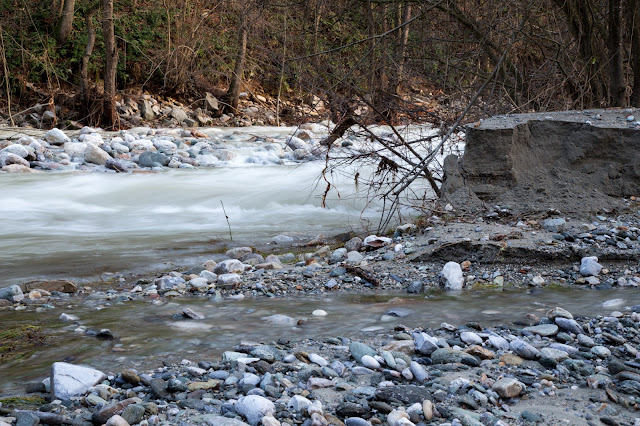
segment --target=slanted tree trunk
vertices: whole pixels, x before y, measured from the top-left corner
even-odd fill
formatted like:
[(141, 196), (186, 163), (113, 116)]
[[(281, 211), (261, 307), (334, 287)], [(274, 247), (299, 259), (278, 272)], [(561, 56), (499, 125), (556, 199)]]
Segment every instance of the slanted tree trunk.
[(633, 85), (631, 97), (631, 106), (636, 107), (640, 107), (640, 5), (638, 0), (630, 0), (627, 15), (632, 19), (631, 32), (632, 41), (631, 56), (631, 61), (633, 76)]
[(71, 32), (75, 9), (76, 0), (64, 0), (64, 2), (57, 39), (58, 43), (62, 44), (66, 42)]
[(609, 59), (609, 96), (611, 106), (618, 107), (626, 106), (626, 95), (625, 91), (626, 87), (624, 77), (622, 49), (622, 0), (609, 0), (609, 4), (608, 11), (609, 15), (608, 22), (608, 30), (607, 43)]
[[(409, 36), (409, 25), (406, 25), (399, 30), (397, 46), (395, 50), (396, 54), (395, 56), (396, 66), (395, 71), (390, 79), (390, 92), (394, 95), (398, 96), (399, 87), (403, 78), (405, 63), (405, 57)], [(407, 2), (404, 6), (402, 17), (399, 24), (408, 22), (411, 18), (411, 4)]]
[(239, 103), (239, 97), (242, 84), (242, 77), (244, 72), (244, 68), (247, 46), (247, 21), (246, 10), (242, 10), (239, 15), (238, 20), (238, 28), (237, 53), (232, 78), (226, 96), (229, 106), (236, 113)]
[(85, 120), (90, 116), (90, 89), (88, 75), (88, 70), (90, 58), (93, 51), (96, 36), (93, 24), (93, 16), (96, 10), (97, 9), (93, 8), (87, 12), (85, 19), (87, 34), (87, 40), (82, 58), (81, 69), (80, 89), (81, 99), (81, 108), (80, 106), (81, 115)]
[(105, 62), (104, 85), (103, 121), (106, 126), (110, 128), (116, 127), (117, 119), (115, 104), (116, 76), (117, 58), (114, 29), (113, 14), (113, 0), (103, 0), (103, 18), (102, 23), (105, 48)]

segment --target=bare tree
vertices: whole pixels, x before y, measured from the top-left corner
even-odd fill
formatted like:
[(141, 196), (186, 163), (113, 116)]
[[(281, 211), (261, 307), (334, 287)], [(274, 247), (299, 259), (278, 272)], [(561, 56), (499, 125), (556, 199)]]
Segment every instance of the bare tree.
[(622, 32), (623, 28), (622, 19), (622, 0), (609, 0), (608, 12), (609, 16), (608, 21), (608, 34), (607, 43), (609, 59), (609, 96), (611, 105), (619, 107), (625, 106), (626, 100), (626, 86), (624, 77), (622, 43)]
[(630, 29), (631, 35), (631, 52), (633, 79), (633, 84), (630, 103), (635, 107), (640, 107), (640, 4), (638, 4), (638, 0), (630, 0), (628, 5), (627, 16), (629, 16), (631, 21)]
[(71, 33), (73, 20), (74, 17), (76, 0), (64, 0), (64, 4), (63, 6), (57, 38), (58, 43), (61, 44), (65, 43)]
[(233, 112), (236, 112), (239, 104), (239, 97), (242, 84), (247, 47), (247, 37), (248, 33), (247, 22), (247, 16), (248, 12), (247, 7), (243, 7), (238, 16), (237, 31), (237, 52), (235, 60), (234, 69), (231, 77), (231, 81), (228, 89), (226, 93), (226, 98), (229, 105)]

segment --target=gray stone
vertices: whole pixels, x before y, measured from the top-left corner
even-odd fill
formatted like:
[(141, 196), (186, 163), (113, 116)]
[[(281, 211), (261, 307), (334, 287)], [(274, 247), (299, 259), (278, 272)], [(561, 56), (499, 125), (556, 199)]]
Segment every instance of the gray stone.
[(566, 318), (569, 319), (573, 319), (573, 315), (571, 313), (564, 309), (560, 307), (555, 307), (555, 308), (551, 310), (546, 313), (547, 318), (554, 320), (558, 317)]
[(167, 166), (170, 161), (169, 157), (162, 153), (155, 152), (149, 151), (145, 151), (139, 155), (138, 164), (142, 167), (154, 167), (154, 164), (157, 163), (163, 166)]
[(363, 243), (362, 239), (358, 237), (354, 237), (345, 243), (344, 248), (349, 252), (354, 251), (358, 252), (361, 248)]
[(569, 354), (565, 351), (548, 347), (540, 350), (541, 357), (546, 358), (551, 360), (556, 364), (561, 362), (568, 358), (569, 358)]
[(183, 109), (178, 107), (174, 107), (171, 111), (170, 115), (180, 123), (182, 123), (183, 122), (189, 118), (185, 111)]
[(248, 426), (248, 424), (240, 420), (232, 418), (222, 416), (214, 414), (205, 414), (207, 415), (194, 416), (192, 420), (193, 420), (193, 424), (200, 424), (208, 426)]
[(483, 343), (483, 339), (475, 333), (469, 331), (465, 331), (460, 333), (460, 337), (463, 342), (468, 344), (471, 345), (482, 345)]
[(0, 167), (2, 167), (14, 164), (26, 167), (30, 167), (30, 163), (23, 158), (15, 154), (8, 152), (0, 152)]
[(241, 397), (236, 403), (235, 407), (237, 412), (245, 417), (251, 426), (255, 426), (259, 424), (262, 418), (267, 415), (271, 415), (275, 414), (275, 405), (267, 399), (258, 395), (248, 395), (250, 396)]
[(541, 225), (546, 231), (555, 233), (559, 233), (564, 231), (566, 224), (566, 220), (563, 218), (554, 218), (552, 219), (546, 219), (542, 221)]
[(500, 397), (505, 398), (512, 398), (518, 396), (525, 388), (524, 384), (513, 378), (504, 378), (495, 382), (492, 387), (492, 390), (496, 392)]
[(376, 369), (380, 368), (380, 363), (374, 358), (370, 355), (363, 355), (361, 359), (361, 363), (366, 367), (372, 369)]
[(491, 334), (489, 337), (489, 343), (494, 347), (498, 349), (505, 350), (509, 350), (510, 348), (509, 342), (501, 336), (495, 334)]
[(445, 289), (450, 290), (461, 290), (464, 284), (464, 279), (461, 267), (457, 262), (447, 262), (443, 268), (441, 272), (441, 276), (444, 282)]
[(547, 337), (556, 335), (558, 332), (558, 326), (554, 324), (539, 324), (541, 325), (532, 326), (524, 328), (524, 330), (538, 335)]
[(23, 146), (19, 144), (12, 144), (1, 150), (0, 153), (10, 153), (18, 156), (24, 159), (25, 158), (29, 155), (29, 151)]
[(598, 258), (594, 256), (584, 257), (581, 260), (580, 270), (580, 274), (586, 277), (591, 276), (595, 276), (599, 274), (602, 269), (602, 265), (598, 264)]
[(45, 132), (44, 139), (51, 144), (56, 145), (61, 145), (72, 140), (61, 130), (57, 128), (55, 128)]
[(99, 147), (93, 144), (89, 143), (86, 148), (84, 154), (85, 160), (87, 163), (91, 163), (99, 165), (105, 165), (109, 160), (113, 158), (105, 151)]
[(603, 359), (607, 358), (611, 355), (611, 351), (607, 348), (603, 346), (595, 346), (591, 348), (591, 353), (592, 353), (600, 358), (604, 358)]
[(295, 413), (300, 413), (304, 414), (307, 410), (312, 404), (310, 400), (300, 395), (294, 395), (289, 401), (287, 405), (287, 409)]
[(51, 368), (51, 393), (52, 399), (56, 399), (67, 400), (75, 396), (81, 396), (85, 394), (90, 387), (94, 386), (106, 378), (106, 375), (101, 371), (94, 369), (62, 362), (55, 362)]
[(153, 110), (153, 106), (150, 100), (141, 100), (143, 101), (139, 103), (140, 114), (141, 112), (141, 117), (145, 120), (150, 121), (154, 119), (155, 118), (155, 114)]
[(131, 404), (126, 407), (121, 416), (126, 421), (131, 425), (136, 424), (141, 422), (143, 418), (145, 413), (145, 409), (143, 405), (139, 404)]
[(423, 292), (424, 286), (422, 281), (413, 281), (406, 289), (408, 293), (413, 294), (418, 294)]
[(429, 375), (425, 368), (420, 364), (415, 361), (412, 361), (410, 365), (410, 370), (414, 377), (418, 382), (422, 383), (428, 380), (429, 379)]
[(362, 362), (362, 357), (365, 355), (376, 356), (376, 351), (370, 347), (365, 344), (358, 342), (352, 342), (349, 347), (350, 355), (359, 362)]
[(219, 110), (219, 103), (217, 99), (214, 95), (209, 92), (205, 92), (205, 108), (207, 111), (216, 112)]
[(480, 416), (478, 414), (471, 411), (456, 407), (451, 407), (450, 411), (453, 417), (458, 419), (462, 425), (467, 426), (486, 426), (479, 420)]
[(480, 364), (478, 360), (473, 356), (464, 352), (449, 348), (441, 348), (434, 351), (431, 355), (431, 359), (434, 364), (460, 363), (471, 366), (479, 366)]
[(217, 274), (221, 274), (240, 273), (244, 272), (244, 266), (239, 260), (235, 259), (227, 259), (217, 264), (213, 272)]
[(0, 299), (4, 299), (13, 302), (13, 297), (16, 296), (22, 296), (23, 294), (22, 289), (17, 285), (13, 285), (4, 288), (0, 288)]
[(227, 274), (222, 274), (218, 275), (217, 279), (217, 283), (222, 286), (226, 286), (237, 285), (241, 283), (242, 279), (240, 275), (233, 273), (225, 273)]
[(510, 348), (519, 356), (525, 359), (531, 360), (535, 360), (539, 358), (540, 354), (539, 350), (524, 341), (520, 339), (514, 339), (510, 344)]
[(555, 322), (562, 330), (573, 333), (577, 335), (585, 333), (582, 326), (572, 319), (563, 318), (558, 316), (555, 320)]
[(31, 412), (24, 411), (20, 411), (15, 414), (16, 422), (15, 426), (35, 426), (40, 424), (40, 418), (35, 414)]
[(346, 418), (344, 422), (345, 426), (372, 426), (372, 423), (369, 421), (359, 417), (348, 417), (350, 418)]

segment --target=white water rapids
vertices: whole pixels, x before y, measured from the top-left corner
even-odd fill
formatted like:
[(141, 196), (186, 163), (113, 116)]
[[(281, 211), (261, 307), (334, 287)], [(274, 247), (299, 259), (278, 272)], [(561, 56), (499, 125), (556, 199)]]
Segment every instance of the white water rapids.
[(340, 193), (332, 189), (327, 200), (327, 208), (322, 207), (320, 199), (327, 183), (318, 182), (325, 161), (263, 165), (254, 164), (262, 160), (267, 163), (273, 153), (254, 141), (256, 137), (285, 137), (295, 132), (294, 128), (247, 128), (243, 129), (205, 129), (207, 133), (217, 135), (236, 156), (231, 161), (214, 168), (200, 168), (196, 170), (171, 169), (164, 172), (143, 174), (123, 174), (76, 172), (0, 175), (0, 287), (40, 278), (99, 279), (104, 272), (149, 271), (210, 257), (215, 249), (215, 241), (229, 241), (229, 231), (221, 201), (228, 217), (234, 242), (263, 243), (280, 234), (314, 236), (319, 235), (330, 236), (349, 230), (362, 231), (363, 227), (375, 229), (381, 211), (378, 205), (367, 205), (364, 197), (356, 195), (353, 179), (337, 176), (332, 178)]

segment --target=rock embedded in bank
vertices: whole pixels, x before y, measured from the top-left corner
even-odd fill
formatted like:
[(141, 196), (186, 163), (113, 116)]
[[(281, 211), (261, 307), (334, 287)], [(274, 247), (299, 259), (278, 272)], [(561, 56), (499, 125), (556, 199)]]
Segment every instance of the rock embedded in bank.
[(462, 269), (460, 265), (456, 262), (450, 261), (445, 264), (441, 272), (441, 276), (444, 283), (445, 289), (450, 290), (459, 290), (463, 288), (464, 284), (464, 279)]
[(88, 390), (106, 378), (106, 375), (102, 372), (92, 368), (75, 365), (63, 362), (55, 362), (51, 368), (51, 395), (53, 399), (67, 400), (73, 397), (84, 395)]
[(588, 257), (583, 257), (581, 260), (580, 270), (580, 274), (586, 277), (596, 276), (600, 273), (602, 269), (602, 265), (598, 263), (598, 258), (594, 256), (590, 256)]

